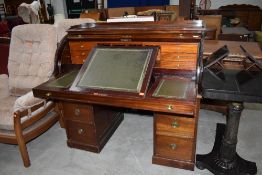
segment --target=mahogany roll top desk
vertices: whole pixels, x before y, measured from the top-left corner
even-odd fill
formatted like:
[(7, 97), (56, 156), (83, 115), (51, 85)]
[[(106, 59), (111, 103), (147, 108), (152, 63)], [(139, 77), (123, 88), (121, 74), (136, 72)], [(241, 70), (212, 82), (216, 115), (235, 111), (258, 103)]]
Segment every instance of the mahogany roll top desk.
[(153, 149), (152, 163), (191, 170), (194, 170), (198, 118), (200, 97), (198, 93), (198, 82), (201, 76), (201, 69), (202, 46), (205, 30), (201, 21), (180, 21), (171, 23), (164, 22), (130, 23), (108, 23), (84, 24), (70, 28), (67, 36), (61, 44), (65, 47), (60, 47), (59, 58), (57, 65), (59, 70), (57, 77), (33, 89), (35, 97), (50, 99), (56, 101), (61, 111), (68, 139), (66, 144), (70, 147), (96, 152), (100, 152), (123, 119), (123, 109), (134, 109), (150, 111), (154, 112)]

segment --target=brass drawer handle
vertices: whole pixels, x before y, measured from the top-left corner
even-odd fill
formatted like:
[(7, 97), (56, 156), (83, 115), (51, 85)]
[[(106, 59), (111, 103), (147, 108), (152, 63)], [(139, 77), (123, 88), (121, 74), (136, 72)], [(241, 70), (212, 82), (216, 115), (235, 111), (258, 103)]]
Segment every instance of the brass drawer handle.
[(176, 150), (177, 146), (175, 143), (171, 143), (173, 144), (170, 144), (170, 148), (173, 150)]
[(45, 94), (47, 95), (45, 96), (49, 97), (53, 94), (50, 92), (49, 92)]
[(84, 48), (84, 45), (79, 46), (82, 48)]
[(180, 126), (178, 122), (177, 121), (173, 121), (175, 122), (171, 123), (171, 127), (174, 128), (178, 128)]
[(85, 54), (85, 52), (82, 52), (81, 55), (84, 56)]
[(169, 110), (173, 110), (173, 106), (172, 105), (168, 105), (167, 108)]
[(80, 128), (82, 129), (78, 129), (78, 134), (82, 134), (84, 131), (84, 129)]
[(78, 108), (76, 108), (74, 112), (75, 116), (79, 116), (80, 114), (80, 109)]

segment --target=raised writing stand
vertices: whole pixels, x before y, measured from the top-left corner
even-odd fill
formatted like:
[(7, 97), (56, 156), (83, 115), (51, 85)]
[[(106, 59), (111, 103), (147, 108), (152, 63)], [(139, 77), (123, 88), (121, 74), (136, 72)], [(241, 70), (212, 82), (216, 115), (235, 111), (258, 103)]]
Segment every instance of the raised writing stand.
[(205, 69), (210, 72), (210, 74), (214, 76), (216, 79), (224, 81), (224, 76), (222, 71), (224, 67), (222, 63), (221, 62), (224, 58), (228, 56), (229, 52), (229, 51), (226, 45), (224, 45), (224, 46), (220, 48), (213, 53), (208, 57), (206, 62), (204, 64), (204, 69)]
[(252, 56), (252, 54), (247, 51), (241, 44), (240, 47), (246, 56), (244, 60), (243, 59), (244, 70), (241, 71), (236, 75), (237, 81), (239, 84), (240, 85), (246, 84), (249, 81), (253, 80), (259, 72), (260, 71), (262, 71), (262, 64)]

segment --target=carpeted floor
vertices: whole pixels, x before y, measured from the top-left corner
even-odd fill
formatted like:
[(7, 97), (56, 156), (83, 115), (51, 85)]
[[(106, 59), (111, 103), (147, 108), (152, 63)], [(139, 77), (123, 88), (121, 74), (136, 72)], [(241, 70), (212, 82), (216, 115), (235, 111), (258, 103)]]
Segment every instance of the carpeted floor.
[[(41, 136), (27, 144), (31, 161), (31, 167), (24, 168), (17, 145), (0, 144), (0, 175), (207, 175), (212, 174), (206, 170), (199, 170), (195, 167), (195, 171), (190, 171), (162, 166), (152, 164), (153, 144), (153, 116), (135, 114), (126, 112), (124, 120), (104, 148), (100, 154), (97, 154), (67, 147), (66, 142), (66, 132), (57, 124)], [(262, 111), (250, 110), (244, 110), (242, 114), (240, 125), (238, 139), (237, 151), (244, 159), (257, 162), (258, 171), (258, 175), (262, 175), (262, 126)], [(201, 110), (198, 128), (197, 150), (197, 154), (204, 154), (210, 152), (213, 146), (216, 127), (216, 123), (225, 123), (225, 117), (218, 113), (204, 110)]]

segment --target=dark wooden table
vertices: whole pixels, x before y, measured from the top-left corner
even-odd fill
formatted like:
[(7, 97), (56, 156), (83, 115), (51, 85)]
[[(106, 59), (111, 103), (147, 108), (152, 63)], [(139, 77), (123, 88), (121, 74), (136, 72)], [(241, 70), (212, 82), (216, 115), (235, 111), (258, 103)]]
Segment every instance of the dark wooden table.
[(204, 98), (211, 99), (226, 101), (231, 102), (229, 106), (229, 112), (226, 125), (222, 124), (218, 124), (214, 146), (212, 150), (209, 154), (196, 156), (196, 166), (200, 169), (207, 169), (213, 173), (219, 175), (229, 174), (232, 175), (252, 175), (257, 173), (256, 163), (245, 160), (238, 155), (236, 151), (237, 141), (238, 128), (241, 114), (243, 107), (242, 102), (247, 102), (262, 103), (262, 72), (250, 72), (238, 70), (223, 70), (218, 76), (214, 76), (209, 69), (205, 69), (203, 72), (202, 89), (202, 94)]
[(218, 39), (221, 40), (239, 41), (249, 41), (249, 40), (251, 33), (249, 30), (244, 27), (223, 27), (221, 28), (222, 32), (223, 33), (219, 34)]
[(214, 40), (205, 40), (204, 45), (204, 53), (203, 51), (204, 56), (208, 56), (210, 55), (222, 46), (227, 45), (228, 49), (229, 49), (229, 53), (228, 57), (223, 60), (234, 61), (241, 61), (246, 57), (243, 51), (241, 50), (240, 45), (241, 45), (247, 49), (254, 57), (255, 58), (259, 60), (262, 60), (262, 51), (259, 46), (257, 42), (246, 42), (232, 41)]

